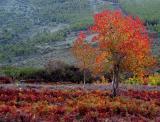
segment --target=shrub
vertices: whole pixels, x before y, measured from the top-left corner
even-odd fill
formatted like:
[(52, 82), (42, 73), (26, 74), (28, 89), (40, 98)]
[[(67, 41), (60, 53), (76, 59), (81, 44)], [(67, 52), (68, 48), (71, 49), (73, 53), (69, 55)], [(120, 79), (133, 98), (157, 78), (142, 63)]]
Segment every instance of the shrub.
[(148, 83), (149, 85), (153, 85), (160, 86), (160, 75), (158, 74), (150, 76), (148, 78)]
[(134, 76), (133, 78), (130, 78), (125, 81), (125, 83), (132, 84), (142, 84), (143, 83), (141, 79), (137, 77)]
[[(25, 83), (30, 83), (47, 82), (67, 82), (80, 83), (83, 79), (83, 74), (81, 70), (79, 68), (66, 64), (62, 61), (57, 61), (57, 60), (55, 61), (49, 61), (45, 66), (45, 68), (41, 68), (23, 67), (5, 67), (1, 68), (0, 73), (2, 75), (10, 78), (14, 80), (20, 80)], [(87, 82), (92, 81), (92, 77), (90, 72), (88, 72), (86, 73), (87, 77)]]
[(0, 79), (0, 84), (3, 83), (3, 84), (12, 83), (12, 78), (8, 77), (1, 76)]
[(44, 73), (44, 70), (42, 68), (38, 68), (26, 67), (3, 67), (1, 71), (1, 73), (5, 75), (6, 76), (11, 77), (11, 78), (20, 80), (23, 79), (29, 79), (34, 77), (38, 77), (36, 76), (43, 73), (42, 72)]
[[(48, 80), (51, 81), (66, 81), (64, 82), (68, 81), (76, 83), (78, 82), (79, 84), (83, 79), (83, 72), (78, 68), (74, 66), (71, 66), (62, 61), (58, 60), (49, 60), (47, 64), (43, 67), (45, 67), (45, 69), (49, 75)], [(86, 81), (88, 82), (92, 80), (91, 74), (88, 72), (86, 73), (87, 77)]]
[(58, 70), (63, 70), (67, 67), (68, 67), (67, 63), (66, 65), (65, 62), (58, 60), (52, 60), (52, 59), (48, 61), (45, 65), (46, 66), (44, 66), (47, 72), (50, 73), (54, 72)]

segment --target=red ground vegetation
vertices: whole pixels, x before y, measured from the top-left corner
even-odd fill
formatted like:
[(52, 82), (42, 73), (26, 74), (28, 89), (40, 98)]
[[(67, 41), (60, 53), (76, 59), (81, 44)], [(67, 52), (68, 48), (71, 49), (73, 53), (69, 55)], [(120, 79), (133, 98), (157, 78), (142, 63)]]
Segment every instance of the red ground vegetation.
[(131, 90), (127, 91), (121, 91), (120, 96), (113, 98), (110, 97), (110, 91), (102, 91), (98, 90), (88, 91), (80, 89), (70, 90), (42, 90), (40, 91), (28, 89), (22, 89), (18, 90), (14, 89), (0, 89), (0, 120), (5, 121), (20, 121), (27, 122), (32, 121), (30, 122), (49, 121), (56, 122), (60, 121), (71, 122), (75, 121), (94, 122), (103, 122), (107, 120), (125, 121), (129, 122), (130, 121), (134, 121), (134, 122), (139, 120), (144, 121), (149, 121), (153, 120), (158, 122), (160, 119), (160, 91), (135, 91)]

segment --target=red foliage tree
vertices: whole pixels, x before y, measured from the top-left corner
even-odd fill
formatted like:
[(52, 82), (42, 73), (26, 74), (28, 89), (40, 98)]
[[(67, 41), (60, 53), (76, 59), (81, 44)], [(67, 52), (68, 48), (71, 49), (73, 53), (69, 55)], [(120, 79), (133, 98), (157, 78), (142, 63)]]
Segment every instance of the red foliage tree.
[[(117, 94), (118, 89), (118, 85), (120, 81), (120, 73), (126, 72), (130, 72), (137, 76), (143, 77), (145, 71), (149, 67), (153, 65), (155, 61), (151, 53), (151, 49), (150, 40), (145, 27), (139, 18), (134, 18), (130, 16), (126, 16), (121, 13), (122, 12), (116, 11), (107, 11), (109, 10), (96, 14), (94, 17), (94, 24), (90, 29), (91, 32), (95, 33), (93, 38), (92, 39), (93, 42), (97, 44), (93, 48), (92, 44), (88, 44), (83, 42), (83, 33), (80, 38), (79, 36), (78, 38), (74, 44), (73, 49), (75, 49), (79, 51), (79, 53), (76, 53), (76, 57), (78, 57), (78, 61), (79, 60), (83, 62), (83, 67), (87, 68), (85, 64), (93, 64), (92, 66), (92, 70), (99, 72), (107, 71), (111, 73), (112, 75), (113, 96), (116, 96)], [(87, 59), (88, 63), (84, 63), (86, 59)]]
[(131, 72), (135, 75), (143, 77), (142, 76), (144, 75), (144, 71), (149, 67), (153, 65), (155, 61), (154, 60), (153, 56), (151, 55), (151, 51), (150, 40), (145, 27), (139, 18), (134, 18), (130, 16), (126, 16), (121, 13), (122, 12), (116, 11), (104, 11), (100, 13), (99, 13), (94, 16), (94, 24), (91, 28), (92, 33), (93, 32), (97, 34), (93, 37), (93, 41), (97, 42), (98, 46), (97, 48), (100, 50), (103, 55), (98, 55), (97, 57), (99, 62), (104, 62), (105, 65), (102, 66), (106, 67), (107, 65), (107, 70), (109, 70), (113, 75), (112, 83), (113, 87), (113, 96), (116, 96), (118, 88), (118, 84), (120, 80), (120, 73), (125, 72), (123, 71)]

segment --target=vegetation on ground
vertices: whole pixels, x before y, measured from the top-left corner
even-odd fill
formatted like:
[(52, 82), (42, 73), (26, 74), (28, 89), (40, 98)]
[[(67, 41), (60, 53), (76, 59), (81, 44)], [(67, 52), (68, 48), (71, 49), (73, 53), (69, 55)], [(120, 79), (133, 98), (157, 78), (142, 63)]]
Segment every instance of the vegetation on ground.
[(38, 91), (29, 89), (24, 89), (18, 90), (14, 89), (0, 89), (0, 120), (3, 121), (36, 121), (34, 122), (43, 121), (56, 121), (58, 122), (63, 121), (67, 122), (80, 121), (88, 122), (89, 121), (104, 122), (107, 120), (113, 120), (118, 122), (122, 120), (123, 121), (155, 121), (159, 121), (160, 113), (159, 115), (160, 109), (160, 91), (149, 91), (151, 92), (143, 91), (132, 91), (134, 90), (122, 91), (120, 92), (120, 96), (115, 98), (110, 98), (110, 91), (98, 91), (100, 90), (87, 91), (82, 89), (68, 90), (42, 90)]
[[(44, 68), (26, 67), (1, 67), (0, 72), (0, 84), (13, 83), (49, 83), (66, 82), (71, 83), (69, 82), (76, 83), (81, 83), (79, 82), (83, 81), (83, 72), (78, 68), (77, 67), (68, 65), (61, 61), (49, 61), (45, 66)], [(91, 83), (93, 79), (93, 78), (89, 72), (88, 71), (86, 81), (87, 83)]]
[(147, 85), (156, 86), (160, 86), (160, 74), (156, 73), (158, 74), (151, 75), (147, 77), (143, 78), (145, 79), (141, 79), (139, 78), (134, 76), (133, 78), (130, 78), (124, 81), (126, 82), (123, 83), (131, 84), (136, 85), (134, 84), (141, 85)]

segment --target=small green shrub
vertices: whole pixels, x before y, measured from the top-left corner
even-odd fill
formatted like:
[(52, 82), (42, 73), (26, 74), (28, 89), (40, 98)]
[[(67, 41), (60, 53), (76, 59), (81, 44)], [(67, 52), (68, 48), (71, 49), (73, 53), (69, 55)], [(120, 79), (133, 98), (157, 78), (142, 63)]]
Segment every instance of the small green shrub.
[(14, 79), (20, 79), (18, 80), (22, 79), (25, 79), (37, 74), (38, 73), (43, 72), (41, 71), (45, 71), (41, 68), (37, 68), (27, 67), (3, 67), (1, 70), (1, 74), (6, 75), (4, 76), (12, 77)]
[(139, 78), (134, 76), (133, 78), (130, 78), (125, 81), (125, 83), (130, 84), (142, 84), (142, 80)]
[(149, 76), (148, 80), (148, 84), (151, 85), (153, 85), (160, 86), (160, 75), (159, 74), (155, 74), (157, 75)]

